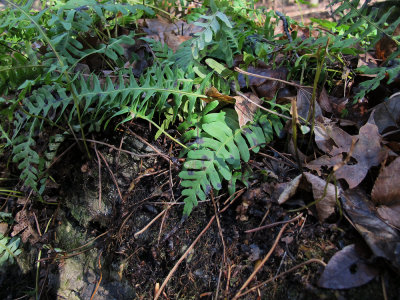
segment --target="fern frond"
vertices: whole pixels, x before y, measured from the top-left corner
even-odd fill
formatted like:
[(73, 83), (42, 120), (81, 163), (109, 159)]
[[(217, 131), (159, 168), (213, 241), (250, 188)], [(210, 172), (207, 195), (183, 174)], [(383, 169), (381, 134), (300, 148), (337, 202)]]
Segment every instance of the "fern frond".
[(22, 252), (21, 249), (18, 249), (20, 242), (20, 238), (16, 237), (14, 237), (11, 239), (0, 234), (0, 267), (4, 265), (7, 261), (10, 261), (10, 263), (13, 263), (15, 258)]
[(260, 147), (272, 139), (273, 131), (273, 127), (271, 122), (269, 122), (266, 115), (258, 117), (256, 122), (240, 128), (237, 119), (237, 115), (235, 111), (230, 109), (217, 113), (209, 113), (219, 103), (216, 100), (207, 106), (200, 115), (193, 114), (194, 117), (183, 123), (180, 129), (187, 130), (182, 136), (184, 141), (189, 142), (189, 150), (184, 150), (187, 154), (187, 159), (179, 176), (182, 180), (181, 185), (186, 188), (181, 192), (185, 197), (184, 215), (189, 215), (193, 208), (198, 203), (197, 199), (205, 200), (211, 189), (220, 190), (222, 187), (222, 180), (231, 180), (233, 171), (241, 168), (241, 161), (247, 162), (250, 157), (250, 148), (253, 152), (258, 153)]

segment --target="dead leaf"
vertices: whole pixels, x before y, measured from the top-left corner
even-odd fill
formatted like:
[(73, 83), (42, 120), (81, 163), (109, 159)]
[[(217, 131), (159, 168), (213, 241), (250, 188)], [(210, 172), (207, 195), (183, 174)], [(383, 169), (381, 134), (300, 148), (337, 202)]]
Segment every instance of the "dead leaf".
[(333, 111), (332, 106), (330, 101), (329, 96), (325, 88), (323, 88), (319, 96), (318, 101), (319, 104), (322, 110), (323, 110), (330, 113)]
[[(324, 123), (317, 121), (315, 127), (315, 141), (318, 147), (324, 152), (333, 156), (349, 151), (352, 143), (352, 137), (347, 133), (341, 129), (335, 124), (329, 121)], [(328, 120), (326, 119), (320, 118), (319, 120)]]
[(1, 235), (5, 236), (8, 229), (8, 224), (4, 222), (0, 223), (0, 235)]
[[(228, 95), (225, 95), (219, 92), (214, 86), (210, 87), (211, 88), (206, 89), (205, 93), (209, 98), (213, 98), (213, 100), (218, 100), (219, 102), (231, 104), (235, 103), (235, 97), (232, 97)], [(210, 99), (205, 98), (201, 98), (203, 101), (210, 102)]]
[(29, 239), (30, 244), (35, 244), (39, 239), (39, 235), (33, 230), (34, 222), (33, 212), (27, 212), (26, 210), (22, 210), (17, 213), (15, 217), (15, 222), (16, 220), (17, 224), (13, 226), (13, 230), (11, 234), (11, 236), (16, 236), (17, 234), (21, 234), (21, 236), (22, 242), (26, 243)]
[[(318, 213), (318, 217), (321, 222), (325, 220), (334, 213), (335, 209), (336, 201), (335, 190), (335, 185), (330, 183), (326, 186), (326, 181), (310, 173), (306, 172), (307, 173), (303, 173), (308, 182), (311, 183), (314, 200), (319, 200), (316, 204), (316, 208)], [(325, 186), (326, 188), (326, 193), (324, 197), (324, 194)]]
[(346, 215), (350, 219), (352, 224), (364, 239), (374, 254), (376, 256), (385, 258), (400, 272), (400, 257), (399, 253), (400, 245), (400, 235), (398, 232), (383, 221), (375, 214), (375, 209), (368, 199), (365, 193), (359, 189), (350, 189), (341, 194), (341, 198)]
[[(274, 98), (278, 91), (287, 85), (278, 81), (261, 78), (252, 76), (248, 76), (248, 83), (249, 87), (254, 89), (258, 97), (262, 98), (263, 97), (270, 99)], [(266, 68), (258, 68), (251, 66), (247, 67), (247, 72), (259, 75), (278, 79), (285, 80), (288, 74), (288, 70), (285, 68), (279, 68), (275, 70), (270, 69)], [(239, 73), (238, 77), (238, 81), (241, 89), (247, 88), (246, 75)]]
[(279, 204), (283, 204), (284, 203), (295, 194), (302, 178), (302, 173), (292, 180), (292, 181), (282, 184), (283, 189), (279, 196), (279, 197), (277, 201)]
[(367, 66), (371, 68), (376, 67), (378, 66), (378, 62), (376, 60), (369, 52), (365, 52), (365, 54), (361, 54), (359, 55), (359, 59), (357, 64), (357, 68), (361, 67), (362, 66)]
[(377, 276), (379, 274), (379, 270), (371, 265), (367, 265), (363, 258), (358, 253), (354, 244), (345, 247), (334, 255), (330, 260), (325, 268), (323, 273), (318, 282), (319, 287), (334, 289), (345, 289), (358, 287), (367, 283)]
[(386, 167), (382, 169), (374, 185), (371, 195), (371, 199), (375, 204), (380, 205), (377, 209), (379, 215), (388, 223), (400, 229), (400, 185), (399, 187), (400, 179), (400, 157), (397, 157), (391, 164)]
[(241, 96), (238, 96), (232, 97), (236, 100), (235, 105), (235, 111), (236, 111), (238, 115), (238, 119), (240, 127), (241, 128), (249, 122), (252, 122), (254, 118), (255, 111), (259, 108), (253, 103), (259, 104), (259, 106), (262, 102), (262, 100), (255, 95), (251, 93), (246, 93), (248, 94), (245, 94), (250, 100), (254, 102), (254, 103), (251, 102), (247, 99)]
[(182, 43), (192, 38), (191, 36), (176, 35), (174, 32), (165, 32), (164, 34), (165, 42), (172, 50), (175, 53), (180, 45)]
[[(355, 162), (351, 162), (339, 168), (336, 172), (336, 179), (345, 179), (351, 189), (358, 186), (365, 177), (372, 166), (378, 166), (387, 155), (387, 150), (381, 146), (381, 137), (376, 126), (368, 123), (361, 127), (357, 138), (357, 142), (351, 155)], [(345, 152), (349, 153), (351, 145), (350, 138), (351, 136), (344, 134), (339, 129), (329, 130), (331, 131), (326, 130), (325, 133), (330, 136), (335, 143), (337, 147), (332, 147), (332, 157), (327, 156), (323, 156), (307, 164), (307, 168), (317, 171), (320, 175), (322, 166), (333, 167), (339, 164), (343, 159), (342, 154), (336, 154), (341, 152)], [(322, 147), (329, 147), (324, 140)]]
[[(386, 60), (393, 52), (397, 51), (397, 46), (396, 42), (386, 35), (385, 35), (376, 43), (375, 47), (376, 53), (377, 58), (384, 60)], [(400, 24), (399, 24), (394, 31), (392, 35), (392, 37), (400, 35)]]
[[(380, 135), (381, 134), (394, 130), (398, 129), (400, 126), (400, 96), (394, 96), (386, 101), (379, 104), (375, 107), (369, 118), (368, 123), (376, 124), (379, 130)], [(400, 137), (396, 140), (400, 141)]]
[[(309, 113), (312, 108), (311, 100), (312, 98), (312, 88), (300, 88), (302, 89), (298, 89), (297, 98), (297, 105), (298, 115), (303, 118), (307, 120)], [(315, 117), (322, 116), (322, 111), (318, 103), (316, 101), (315, 106)], [(312, 114), (309, 115), (312, 116)]]

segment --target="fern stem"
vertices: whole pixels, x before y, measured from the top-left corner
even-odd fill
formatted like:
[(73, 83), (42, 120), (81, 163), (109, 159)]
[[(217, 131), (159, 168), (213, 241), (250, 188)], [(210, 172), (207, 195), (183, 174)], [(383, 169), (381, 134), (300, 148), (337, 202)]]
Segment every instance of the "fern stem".
[(68, 129), (65, 128), (61, 126), (49, 119), (45, 117), (38, 115), (33, 114), (29, 112), (22, 108), (19, 109), (25, 114), (33, 118), (35, 118), (46, 121), (47, 122), (51, 125), (56, 127), (64, 131), (68, 132)]
[(158, 129), (162, 131), (164, 135), (165, 134), (168, 137), (173, 141), (181, 146), (186, 149), (188, 149), (188, 147), (180, 142), (169, 134), (162, 128), (160, 126), (150, 119), (144, 116), (138, 115), (136, 115), (137, 117), (147, 121), (153, 125)]
[(323, 66), (325, 62), (325, 57), (328, 52), (328, 48), (330, 40), (330, 38), (328, 38), (326, 46), (321, 58), (319, 58), (319, 55), (320, 49), (318, 49), (317, 54), (317, 58), (318, 60), (317, 65), (317, 69), (316, 74), (314, 79), (313, 90), (311, 101), (312, 107), (309, 112), (309, 114), (306, 120), (310, 120), (310, 116), (312, 118), (311, 123), (310, 137), (307, 149), (309, 149), (311, 145), (313, 139), (313, 135), (315, 126), (315, 109), (316, 105), (315, 105), (319, 79), (322, 71)]

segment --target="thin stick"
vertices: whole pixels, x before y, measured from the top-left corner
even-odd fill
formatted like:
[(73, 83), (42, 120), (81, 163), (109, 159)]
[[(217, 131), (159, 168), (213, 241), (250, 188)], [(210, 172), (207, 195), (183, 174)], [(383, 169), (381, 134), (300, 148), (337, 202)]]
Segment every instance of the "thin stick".
[(218, 295), (220, 283), (221, 273), (222, 275), (222, 269), (225, 264), (226, 260), (226, 247), (223, 235), (219, 217), (218, 215), (218, 211), (216, 203), (214, 197), (212, 189), (210, 194), (214, 209), (215, 217), (217, 222), (219, 234), (220, 236), (223, 248), (223, 260), (221, 264), (220, 274), (219, 275), (217, 287), (215, 295), (215, 299), (218, 299)]
[(157, 292), (153, 300), (157, 300), (160, 296), (161, 294), (168, 282), (171, 278), (182, 262), (188, 255), (200, 239), (202, 237), (212, 224), (215, 218), (215, 214), (210, 220), (209, 222), (204, 228), (201, 232), (196, 238), (181, 257), (168, 274), (161, 286)]
[[(86, 139), (86, 141), (98, 144), (104, 145), (110, 148), (110, 149), (125, 153), (135, 156), (140, 157), (146, 157), (159, 156), (159, 154), (138, 154), (127, 150), (121, 149), (118, 148), (110, 144), (108, 144), (104, 142), (96, 141), (97, 140)], [(77, 139), (80, 140), (82, 139)]]
[(98, 153), (105, 163), (107, 168), (109, 171), (111, 175), (113, 181), (115, 185), (119, 196), (122, 202), (123, 200), (123, 198), (117, 182), (115, 177), (108, 164), (106, 160), (102, 154), (103, 153), (99, 152)]
[(289, 223), (286, 223), (281, 229), (278, 234), (270, 250), (261, 262), (256, 266), (254, 271), (253, 272), (242, 286), (238, 292), (233, 299), (234, 300), (238, 299), (239, 298), (241, 293), (249, 284), (258, 272), (264, 265), (268, 260), (272, 254), (278, 244), (279, 241), (282, 235)]
[(238, 295), (238, 297), (241, 297), (261, 287), (266, 284), (275, 280), (286, 275), (299, 268), (311, 263), (318, 263), (325, 267), (326, 267), (326, 263), (319, 259), (311, 259), (307, 261), (299, 264), (300, 265), (295, 266), (284, 272), (265, 281), (249, 289), (245, 292), (241, 294)]
[(245, 95), (242, 93), (238, 91), (236, 91), (236, 94), (242, 97), (248, 101), (261, 109), (286, 119), (291, 120), (291, 118), (285, 115), (281, 114), (277, 112), (266, 108), (253, 101)]
[(99, 176), (98, 181), (98, 186), (99, 192), (98, 201), (99, 209), (101, 209), (102, 190), (101, 179), (101, 159), (100, 159), (96, 145), (97, 144), (94, 144), (94, 148), (95, 152), (98, 162), (98, 172)]
[(168, 209), (166, 209), (161, 212), (142, 229), (135, 233), (134, 236), (135, 238), (144, 232), (159, 218), (163, 215), (164, 215), (167, 210)]
[(169, 161), (171, 161), (171, 159), (168, 155), (164, 154), (159, 150), (143, 138), (135, 133), (129, 128), (124, 126), (129, 132), (130, 134), (134, 136), (142, 142), (151, 148), (158, 154), (164, 158)]
[(273, 227), (279, 225), (289, 223), (294, 221), (302, 217), (302, 214), (300, 214), (295, 217), (289, 220), (285, 221), (281, 221), (269, 224), (267, 224), (263, 226), (252, 229), (245, 231), (245, 233), (251, 233), (259, 231), (264, 229)]
[(91, 300), (93, 300), (95, 295), (96, 295), (97, 292), (99, 287), (102, 280), (102, 275), (101, 264), (101, 260), (102, 252), (100, 252), (99, 256), (98, 261), (100, 276), (100, 277), (97, 283), (94, 291), (90, 299)]
[(309, 86), (304, 86), (291, 82), (286, 81), (284, 80), (266, 76), (256, 74), (245, 71), (237, 67), (235, 67), (234, 70), (245, 75), (261, 78), (269, 80), (276, 81), (289, 85), (299, 88), (309, 88)]

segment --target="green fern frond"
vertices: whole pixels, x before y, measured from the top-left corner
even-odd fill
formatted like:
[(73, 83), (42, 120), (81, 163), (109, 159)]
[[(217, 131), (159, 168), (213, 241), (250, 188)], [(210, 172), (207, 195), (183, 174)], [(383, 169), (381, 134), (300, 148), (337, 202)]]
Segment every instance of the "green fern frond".
[(9, 89), (15, 89), (19, 87), (23, 83), (27, 80), (35, 79), (37, 77), (42, 73), (44, 66), (35, 62), (31, 62), (28, 58), (17, 52), (16, 51), (13, 55), (8, 57), (8, 61), (3, 61), (4, 66), (0, 66), (0, 90), (5, 91)]
[(9, 237), (4, 237), (1, 233), (0, 235), (0, 267), (4, 265), (7, 261), (10, 261), (10, 263), (13, 263), (15, 258), (22, 252), (21, 249), (18, 249), (20, 242), (20, 238), (14, 236), (11, 240)]
[(187, 131), (181, 136), (185, 142), (192, 141), (188, 145), (190, 149), (184, 150), (183, 154), (187, 153), (187, 159), (179, 176), (182, 180), (181, 185), (186, 188), (181, 192), (185, 197), (184, 215), (189, 215), (193, 208), (198, 203), (197, 199), (205, 200), (211, 189), (220, 190), (222, 187), (222, 180), (231, 180), (233, 171), (241, 168), (241, 161), (247, 162), (250, 157), (250, 149), (256, 153), (259, 151), (260, 147), (271, 140), (273, 135), (273, 126), (271, 121), (268, 121), (268, 116), (264, 114), (257, 117), (257, 121), (253, 123), (240, 128), (237, 119), (237, 115), (235, 111), (230, 109), (217, 113), (208, 113), (212, 110), (219, 104), (216, 100), (207, 106), (200, 115), (193, 114), (192, 118), (183, 123), (179, 129)]
[(38, 173), (38, 167), (40, 160), (38, 153), (34, 150), (35, 142), (33, 136), (33, 132), (35, 128), (35, 123), (38, 121), (35, 119), (31, 125), (31, 128), (28, 136), (20, 135), (14, 139), (13, 156), (13, 162), (17, 163), (18, 167), (21, 171), (20, 179), (23, 180), (25, 186), (33, 188), (35, 190), (37, 190)]

